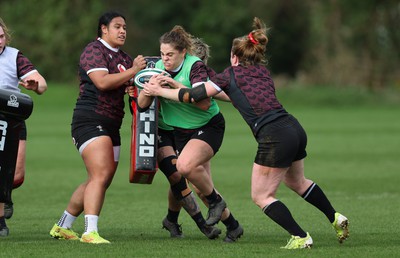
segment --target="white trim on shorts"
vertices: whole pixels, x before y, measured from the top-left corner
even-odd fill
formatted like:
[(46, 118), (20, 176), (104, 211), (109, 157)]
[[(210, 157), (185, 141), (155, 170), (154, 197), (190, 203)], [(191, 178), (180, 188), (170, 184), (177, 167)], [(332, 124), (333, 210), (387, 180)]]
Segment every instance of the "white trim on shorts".
[[(83, 150), (92, 142), (98, 138), (100, 137), (98, 136), (96, 137), (94, 137), (88, 140), (81, 145), (79, 149), (79, 153), (82, 155)], [(114, 160), (116, 162), (120, 161), (119, 160), (120, 154), (120, 146), (113, 146)]]

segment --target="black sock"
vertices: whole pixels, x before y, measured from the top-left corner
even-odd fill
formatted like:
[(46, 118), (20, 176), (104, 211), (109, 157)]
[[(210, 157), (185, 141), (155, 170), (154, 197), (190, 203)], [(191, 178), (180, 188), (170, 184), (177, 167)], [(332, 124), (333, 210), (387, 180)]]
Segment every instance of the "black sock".
[(2, 228), (6, 227), (5, 217), (3, 216), (1, 217), (0, 218), (0, 228)]
[(296, 236), (302, 237), (302, 238), (307, 236), (306, 232), (297, 224), (287, 207), (281, 202), (278, 200), (263, 208), (264, 213), (269, 217), (275, 222), (291, 234), (291, 235)]
[(178, 219), (180, 211), (173, 211), (169, 209), (168, 210), (167, 218), (170, 222), (177, 223), (178, 221)]
[(211, 203), (218, 202), (222, 199), (221, 198), (216, 192), (214, 188), (212, 192), (210, 195), (204, 197), (206, 197), (208, 203)]
[(203, 228), (206, 224), (206, 222), (201, 212), (199, 212), (193, 216), (192, 215), (192, 219), (195, 221), (196, 225), (200, 228)]
[(227, 219), (226, 219), (222, 221), (224, 225), (225, 225), (228, 230), (235, 230), (239, 225), (238, 221), (236, 220), (232, 214), (231, 212), (229, 216)]
[(333, 223), (335, 218), (335, 214), (336, 212), (334, 208), (332, 206), (330, 202), (320, 187), (315, 183), (313, 183), (305, 192), (302, 196), (302, 198), (320, 210), (320, 211), (324, 213), (331, 223)]

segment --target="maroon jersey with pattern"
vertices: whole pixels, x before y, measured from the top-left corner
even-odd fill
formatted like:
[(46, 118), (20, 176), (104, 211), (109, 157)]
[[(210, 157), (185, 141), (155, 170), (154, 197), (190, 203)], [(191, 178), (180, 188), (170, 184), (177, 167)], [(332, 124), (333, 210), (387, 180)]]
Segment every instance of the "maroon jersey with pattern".
[(190, 73), (190, 80), (192, 85), (199, 82), (203, 82), (207, 81), (209, 77), (206, 65), (201, 61), (200, 61), (193, 63)]
[(226, 68), (223, 72), (213, 76), (213, 82), (223, 89), (230, 98), (232, 103), (241, 114), (252, 130), (255, 136), (262, 126), (272, 121), (281, 116), (288, 115), (276, 97), (274, 83), (270, 76), (270, 72), (265, 66), (259, 65), (245, 67), (241, 66), (233, 66)]
[(95, 40), (87, 45), (80, 57), (79, 71), (80, 85), (80, 91), (75, 108), (75, 112), (85, 112), (89, 111), (106, 118), (114, 120), (121, 124), (124, 116), (124, 98), (126, 85), (116, 88), (118, 89), (103, 91), (99, 90), (94, 84), (88, 75), (88, 72), (99, 70), (108, 71), (109, 74), (114, 74), (132, 67), (133, 62), (131, 57), (121, 50), (115, 51), (106, 47), (100, 40)]
[(33, 65), (28, 58), (23, 55), (22, 52), (19, 51), (17, 57), (17, 74), (18, 78), (20, 78), (32, 71), (36, 69), (34, 67)]
[[(192, 85), (199, 82), (203, 82), (207, 81), (209, 77), (207, 68), (208, 69), (202, 61), (196, 61), (192, 66), (190, 72), (190, 79), (191, 85)], [(173, 79), (180, 71), (180, 70), (176, 72), (167, 71), (169, 72)]]

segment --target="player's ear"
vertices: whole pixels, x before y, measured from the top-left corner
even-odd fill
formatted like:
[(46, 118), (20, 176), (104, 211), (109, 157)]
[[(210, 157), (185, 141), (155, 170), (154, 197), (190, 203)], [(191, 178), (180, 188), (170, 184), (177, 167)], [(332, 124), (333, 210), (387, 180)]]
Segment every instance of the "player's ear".
[(108, 31), (108, 27), (107, 26), (103, 24), (102, 26), (101, 24), (102, 35), (106, 35)]
[(186, 48), (184, 48), (181, 53), (184, 55), (182, 56), (185, 56), (187, 51)]

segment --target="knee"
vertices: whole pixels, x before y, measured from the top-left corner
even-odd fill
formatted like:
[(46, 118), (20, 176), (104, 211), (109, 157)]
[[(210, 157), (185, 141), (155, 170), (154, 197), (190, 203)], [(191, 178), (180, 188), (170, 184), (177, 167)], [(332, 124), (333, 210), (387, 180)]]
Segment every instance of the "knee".
[(24, 180), (24, 176), (20, 177), (15, 177), (13, 183), (13, 189), (15, 189), (19, 187), (23, 184)]
[(24, 180), (25, 172), (25, 167), (24, 162), (18, 161), (17, 162), (14, 175), (13, 185), (13, 189), (15, 189), (19, 187), (23, 184)]
[(251, 198), (253, 202), (253, 203), (260, 207), (261, 203), (261, 199), (260, 196), (257, 195), (253, 193), (251, 194)]
[[(171, 184), (171, 190), (174, 196), (177, 200), (181, 200), (190, 194), (191, 194), (191, 189), (188, 187), (186, 179), (180, 175), (179, 174), (180, 178), (177, 183), (173, 184)], [(176, 174), (178, 174), (177, 172)]]
[(285, 180), (284, 182), (287, 187), (298, 194), (299, 195), (301, 195), (312, 183), (312, 181), (308, 179), (304, 178), (300, 179), (302, 180)]
[(261, 209), (263, 208), (270, 203), (271, 203), (276, 200), (275, 195), (271, 193), (266, 193), (260, 194), (252, 192), (251, 197), (254, 204), (255, 204)]
[(186, 178), (188, 178), (189, 175), (193, 169), (189, 165), (185, 163), (179, 162), (179, 159), (176, 165), (177, 169), (181, 175), (182, 175)]
[(176, 174), (177, 170), (176, 163), (177, 159), (175, 155), (171, 155), (171, 156), (166, 157), (159, 161), (158, 164), (160, 169), (168, 179), (173, 179), (177, 176), (173, 174)]
[(182, 175), (180, 173), (176, 172), (172, 174), (168, 177), (168, 180), (171, 186), (172, 185), (179, 183), (181, 181)]
[(95, 176), (97, 177), (92, 177), (90, 178), (88, 183), (93, 183), (97, 185), (105, 188), (106, 190), (111, 184), (113, 179), (114, 173), (104, 173), (100, 175)]

